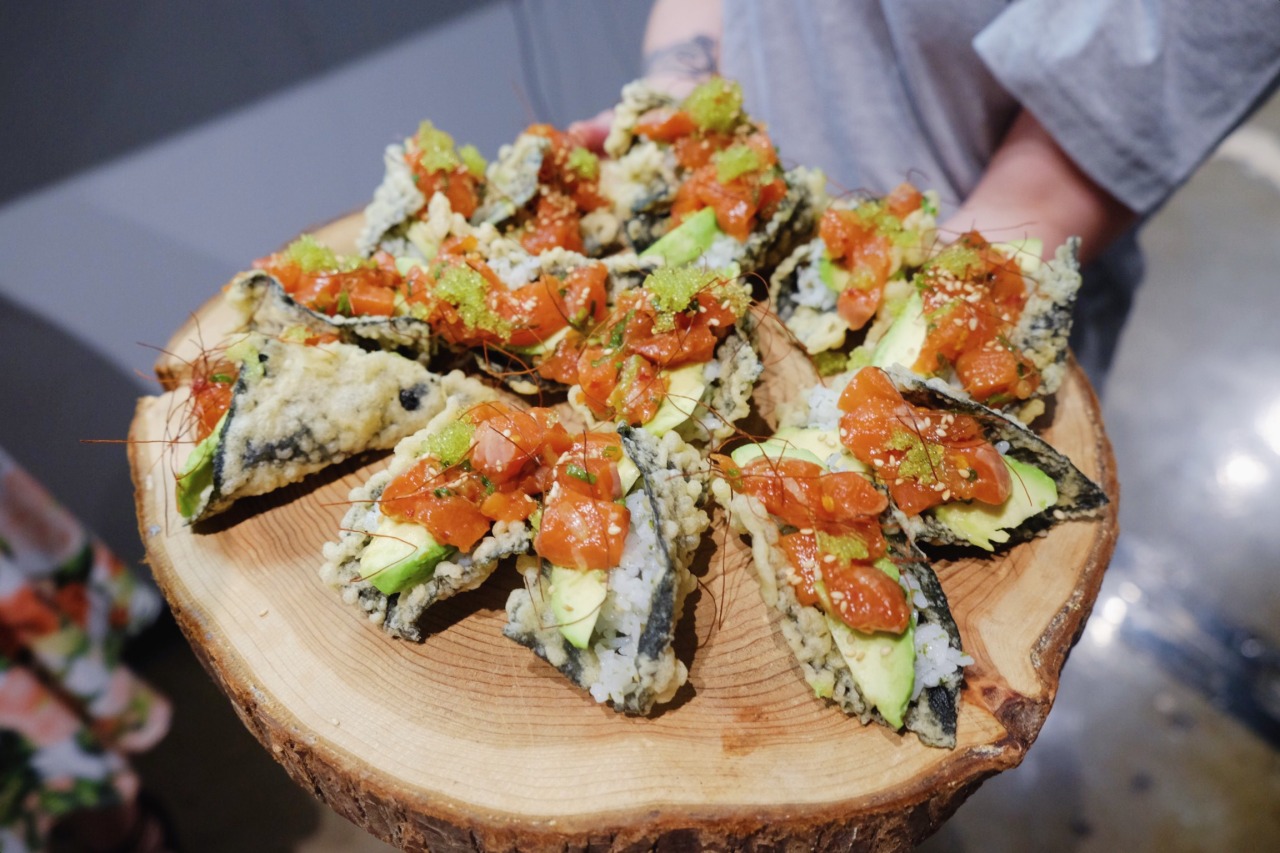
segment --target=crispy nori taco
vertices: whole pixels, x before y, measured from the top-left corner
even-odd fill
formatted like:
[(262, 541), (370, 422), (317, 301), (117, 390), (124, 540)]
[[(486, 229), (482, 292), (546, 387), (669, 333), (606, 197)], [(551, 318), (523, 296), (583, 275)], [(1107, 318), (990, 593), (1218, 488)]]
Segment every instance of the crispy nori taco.
[(479, 586), (492, 574), (502, 559), (526, 552), (533, 538), (529, 521), (496, 521), (474, 546), (464, 551), (436, 543), (424, 528), (416, 532), (384, 515), (379, 502), (390, 483), (432, 452), (433, 440), (446, 434), (470, 408), (498, 397), (482, 385), (450, 396), (446, 406), (425, 428), (399, 442), (389, 467), (349, 494), (353, 505), (344, 518), (341, 539), (325, 544), (321, 579), (340, 591), (345, 602), (358, 606), (370, 620), (394, 637), (415, 641), (423, 639), (423, 614), (434, 603)]
[[(1027, 541), (1060, 521), (1094, 517), (1109, 501), (1104, 491), (1065, 457), (1023, 424), (1002, 413), (968, 399), (939, 379), (925, 380), (900, 368), (881, 369), (868, 367), (828, 386), (817, 386), (809, 391), (802, 403), (782, 411), (780, 431), (791, 441), (818, 445), (828, 461), (844, 470), (875, 471), (892, 500), (898, 487), (937, 491), (941, 499), (922, 500), (917, 509), (898, 502), (899, 523), (913, 541), (927, 544), (973, 546), (990, 551)], [(900, 406), (870, 417), (863, 425), (881, 425), (890, 436), (890, 447), (872, 452), (867, 444), (854, 451), (860, 441), (845, 430), (860, 421), (844, 422), (849, 416), (839, 402), (855, 383), (867, 389), (879, 388), (875, 395), (896, 395)], [(962, 467), (968, 470), (973, 498), (951, 497), (949, 482), (961, 457), (970, 461)], [(1008, 494), (1002, 503), (984, 503), (992, 494), (979, 484), (1007, 469)], [(852, 411), (869, 412), (854, 401)], [(949, 432), (959, 443), (941, 437)], [(863, 376), (869, 370), (881, 376)]]
[(477, 150), (468, 145), (456, 147), (451, 136), (424, 121), (414, 136), (387, 147), (384, 152), (384, 177), (364, 211), (363, 227), (357, 238), (357, 249), (362, 255), (371, 256), (379, 249), (398, 257), (430, 258), (446, 236), (465, 236), (471, 230), (467, 220), (488, 193), (484, 177), (485, 165)]
[(314, 310), (300, 303), (287, 293), (278, 279), (263, 271), (249, 271), (237, 275), (227, 287), (225, 298), (241, 312), (250, 328), (266, 334), (278, 334), (301, 326), (315, 335), (336, 335), (341, 341), (368, 349), (390, 350), (426, 362), (433, 352), (432, 330), (427, 323), (411, 315), (389, 316), (356, 316), (330, 315)]
[[(787, 521), (772, 515), (759, 498), (730, 485), (744, 473), (735, 467), (726, 479), (714, 479), (711, 488), (734, 530), (749, 537), (762, 597), (774, 614), (779, 631), (795, 657), (804, 678), (815, 693), (865, 723), (873, 721), (896, 730), (902, 728), (913, 732), (928, 746), (955, 747), (958, 697), (963, 676), (961, 667), (972, 661), (963, 653), (960, 637), (939, 582), (923, 556), (893, 527), (890, 515), (884, 533), (888, 551), (868, 571), (879, 574), (909, 610), (905, 631), (855, 630), (834, 614), (839, 606), (829, 603), (842, 593), (824, 591), (815, 604), (801, 601), (799, 577), (806, 573), (791, 564), (782, 544), (783, 534), (797, 532)], [(799, 452), (809, 462), (813, 458), (785, 444), (757, 446), (774, 460)], [(806, 571), (820, 579), (814, 586), (821, 589), (822, 561)], [(814, 561), (836, 559), (817, 550)]]
[(770, 305), (789, 331), (810, 355), (844, 347), (848, 333), (860, 333), (883, 301), (906, 286), (910, 272), (923, 263), (936, 238), (936, 193), (922, 194), (906, 183), (885, 198), (840, 198), (822, 212), (820, 230), (840, 244), (833, 252), (821, 235), (800, 246), (778, 265), (770, 279)]
[[(703, 443), (721, 440), (732, 434), (735, 422), (748, 414), (753, 387), (764, 369), (757, 350), (757, 317), (751, 310), (750, 286), (738, 276), (735, 266), (722, 271), (689, 265), (662, 268), (646, 279), (642, 287), (623, 294), (606, 320), (554, 354), (560, 364), (576, 363), (558, 375), (572, 384), (567, 401), (591, 422), (610, 423), (626, 421), (660, 435), (673, 430), (686, 441)], [(558, 371), (556, 360), (549, 365)]]
[(577, 645), (565, 635), (552, 603), (558, 594), (552, 585), (552, 568), (545, 560), (525, 560), (526, 589), (514, 590), (507, 601), (508, 623), (503, 633), (538, 654), (596, 700), (628, 714), (647, 714), (655, 704), (669, 701), (687, 678), (686, 666), (674, 655), (673, 642), (685, 597), (697, 584), (688, 567), (709, 518), (699, 507), (704, 487), (697, 473), (702, 467), (701, 456), (672, 433), (659, 440), (645, 431), (622, 426), (619, 430), (626, 456), (639, 470), (639, 479), (625, 499), (631, 521), (620, 563), (607, 571), (603, 599), (596, 606), (589, 634)]
[[(1013, 500), (1035, 500), (1037, 487), (1035, 470), (1041, 472), (1053, 483), (1052, 493), (1044, 495), (1044, 502), (1054, 499), (1040, 510), (1037, 505), (1023, 511), (1038, 510), (1020, 520), (1015, 527), (996, 527), (984, 523), (982, 535), (975, 537), (971, 518), (964, 517), (973, 513), (988, 514), (976, 503), (951, 509), (944, 505), (912, 517), (902, 516), (901, 524), (914, 541), (937, 545), (977, 545), (990, 551), (995, 545), (1007, 547), (1030, 540), (1060, 521), (1095, 517), (1109, 501), (1105, 492), (1063, 455), (1025, 426), (1001, 413), (956, 394), (950, 387), (938, 381), (925, 381), (905, 371), (891, 369), (887, 372), (907, 402), (937, 411), (968, 415), (979, 422), (986, 438), (1023, 474), (1015, 475)], [(989, 519), (998, 519), (1000, 510), (995, 507), (989, 511)]]
[(229, 405), (212, 432), (192, 449), (177, 482), (180, 514), (192, 522), (224, 510), (240, 497), (267, 493), (361, 452), (388, 448), (426, 423), (443, 405), (447, 392), (479, 384), (461, 374), (435, 375), (411, 360), (392, 353), (367, 351), (338, 342), (306, 345), (248, 332), (226, 351), (236, 371)]
[[(1045, 401), (1054, 395), (1065, 377), (1072, 316), (1081, 281), (1077, 259), (1079, 238), (1069, 238), (1049, 261), (1040, 262), (1040, 240), (1028, 240), (1023, 244), (989, 244), (978, 234), (969, 234), (932, 256), (912, 279), (912, 285), (902, 297), (886, 303), (864, 342), (854, 353), (850, 365), (888, 368), (897, 365), (950, 384), (953, 388), (1029, 423), (1045, 411)], [(1001, 287), (987, 282), (1008, 280), (1010, 275), (1023, 281), (1022, 304), (1017, 319), (1009, 323), (1009, 303), (995, 304), (981, 297), (990, 289)], [(985, 368), (966, 375), (965, 360), (977, 356), (974, 365), (982, 363), (984, 353), (1005, 358), (1004, 380), (969, 381), (988, 372)], [(979, 347), (965, 342), (966, 329), (974, 331)]]

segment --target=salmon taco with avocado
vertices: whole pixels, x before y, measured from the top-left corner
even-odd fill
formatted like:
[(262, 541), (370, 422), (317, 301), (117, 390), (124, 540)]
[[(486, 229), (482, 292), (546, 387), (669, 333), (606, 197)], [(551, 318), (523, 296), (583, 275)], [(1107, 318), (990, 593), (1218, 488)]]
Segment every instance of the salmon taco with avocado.
[(515, 392), (530, 395), (553, 387), (537, 371), (538, 364), (566, 337), (587, 332), (605, 319), (618, 293), (637, 286), (652, 264), (641, 263), (631, 254), (599, 261), (559, 249), (532, 256), (510, 240), (500, 239), (484, 244), (474, 236), (445, 242), (433, 260), (411, 266), (405, 277), (406, 301), (431, 329), (442, 357), (448, 352), (474, 361), (486, 372), (499, 377)]
[(486, 161), (472, 145), (455, 146), (454, 137), (424, 120), (415, 135), (387, 147), (384, 152), (384, 177), (365, 210), (362, 230), (357, 239), (357, 250), (368, 258), (384, 250), (393, 256), (430, 259), (441, 240), (448, 235), (463, 236), (470, 231), (468, 221), (476, 212), (486, 191)]
[(911, 287), (894, 299), (886, 299), (864, 343), (850, 355), (849, 366), (903, 367), (922, 377), (941, 380), (980, 403), (1006, 412), (1027, 424), (1045, 411), (1045, 403), (1058, 389), (1065, 375), (1072, 314), (1081, 281), (1076, 257), (1080, 240), (1071, 237), (1049, 261), (1041, 262), (1041, 241), (1030, 239), (1017, 244), (992, 244), (976, 232), (969, 232), (931, 256), (911, 278)]
[(312, 335), (328, 336), (366, 348), (392, 350), (427, 363), (434, 349), (432, 331), (411, 299), (412, 292), (401, 267), (391, 255), (380, 251), (372, 259), (340, 255), (310, 235), (304, 235), (281, 251), (255, 261), (253, 270), (239, 274), (227, 286), (224, 297), (242, 315), (248, 327), (268, 335), (302, 327)]
[(703, 497), (702, 457), (672, 432), (659, 439), (645, 430), (621, 426), (617, 433), (577, 436), (573, 447), (561, 457), (544, 500), (532, 554), (518, 561), (526, 584), (508, 597), (506, 636), (531, 649), (594, 699), (627, 714), (648, 714), (656, 704), (670, 702), (687, 679), (687, 668), (674, 651), (675, 632), (687, 595), (697, 586), (689, 565), (710, 519), (700, 507)]
[(276, 338), (253, 332), (240, 336), (218, 357), (209, 358), (193, 377), (188, 402), (194, 445), (177, 473), (177, 510), (190, 523), (223, 511), (240, 498), (268, 493), (364, 451), (388, 448), (420, 428), (443, 407), (446, 394), (479, 385), (460, 373), (441, 376), (429, 372), (419, 363), (389, 352), (369, 352), (337, 341), (318, 338), (301, 328)]
[(723, 439), (733, 432), (733, 423), (748, 413), (751, 391), (764, 368), (755, 349), (755, 323), (748, 286), (738, 278), (735, 269), (717, 270), (690, 266), (660, 268), (645, 279), (644, 286), (619, 293), (608, 316), (587, 332), (570, 332), (537, 366), (540, 376), (570, 386), (568, 402), (596, 423), (626, 423), (659, 434), (675, 430), (687, 441), (704, 442)]
[(934, 192), (922, 193), (906, 182), (883, 198), (841, 199), (832, 203), (820, 216), (817, 237), (797, 249), (779, 265), (771, 278), (770, 297), (773, 308), (792, 336), (811, 355), (842, 349), (849, 334), (863, 332), (887, 299), (903, 299), (912, 272), (924, 263), (936, 241), (937, 196)]
[(618, 223), (600, 189), (600, 159), (564, 132), (547, 124), (536, 124), (529, 127), (511, 144), (503, 147), (487, 171), (488, 189), (484, 203), (471, 218), (475, 226), (492, 225), (502, 234), (517, 240), (530, 253), (536, 255), (549, 250), (561, 249), (596, 257), (618, 248)]
[(965, 654), (945, 596), (930, 566), (893, 524), (886, 499), (868, 477), (856, 471), (831, 469), (815, 452), (786, 438), (739, 446), (730, 457), (714, 456), (719, 475), (710, 486), (734, 530), (749, 537), (762, 598), (779, 616), (778, 625), (812, 691), (859, 719), (913, 732), (927, 745), (950, 748), (956, 744), (957, 708), (963, 666), (973, 661)]
[(646, 256), (657, 256), (674, 265), (696, 262), (714, 268), (736, 263), (744, 274), (773, 266), (811, 234), (817, 212), (825, 202), (825, 180), (820, 172), (803, 168), (782, 171), (777, 153), (766, 131), (745, 114), (739, 85), (716, 77), (700, 85), (681, 102), (634, 82), (624, 89), (605, 148), (612, 158), (601, 165), (601, 191), (613, 201), (615, 214), (622, 223), (623, 242)]
[(535, 476), (553, 451), (547, 441), (564, 433), (549, 410), (522, 411), (486, 389), (484, 393), (451, 395), (444, 408), (423, 429), (399, 442), (387, 468), (353, 491), (339, 540), (325, 544), (321, 578), (391, 636), (417, 641), (423, 638), (423, 617), (428, 608), (439, 601), (481, 585), (504, 559), (527, 551), (533, 534), (530, 518), (536, 510), (540, 485)]
[(341, 539), (326, 546), (322, 578), (394, 637), (422, 640), (424, 612), (434, 603), (482, 584), (504, 558), (519, 555), (527, 586), (509, 596), (507, 636), (529, 647), (593, 696), (627, 713), (647, 713), (655, 703), (670, 699), (685, 679), (685, 670), (671, 646), (684, 598), (694, 585), (687, 565), (708, 521), (700, 508), (699, 455), (673, 435), (661, 440), (640, 431), (570, 433), (549, 408), (519, 409), (496, 399), (473, 405), (456, 398), (425, 429), (399, 444), (390, 467), (353, 492)]
[(822, 449), (825, 459), (845, 469), (864, 471), (886, 490), (902, 528), (913, 541), (936, 545), (964, 545), (991, 551), (1028, 540), (1058, 522), (1095, 516), (1108, 501), (1104, 491), (1051, 446), (1021, 424), (996, 411), (959, 396), (938, 381), (925, 381), (904, 370), (867, 367), (855, 372), (844, 386), (817, 387), (809, 393), (806, 404), (786, 413), (779, 434), (789, 440)]

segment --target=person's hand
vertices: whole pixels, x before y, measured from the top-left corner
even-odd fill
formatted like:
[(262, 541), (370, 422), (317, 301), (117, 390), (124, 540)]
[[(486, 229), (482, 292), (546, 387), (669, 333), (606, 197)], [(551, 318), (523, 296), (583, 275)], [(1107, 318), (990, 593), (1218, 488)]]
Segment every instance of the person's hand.
[(1081, 171), (1030, 112), (1022, 111), (993, 155), (981, 179), (956, 212), (939, 226), (939, 233), (946, 242), (969, 230), (977, 229), (988, 239), (1007, 242), (1032, 233), (1041, 238), (1044, 257), (1051, 258), (1059, 245), (1072, 235), (1082, 238), (1080, 263), (1090, 262), (1137, 220), (1137, 215)]
[[(722, 0), (656, 0), (651, 10), (643, 41), (644, 80), (654, 89), (682, 99), (699, 84), (717, 72), (722, 25)], [(567, 129), (568, 134), (580, 144), (598, 154), (603, 152), (603, 145), (612, 125), (613, 111), (609, 108), (590, 118), (573, 122)]]

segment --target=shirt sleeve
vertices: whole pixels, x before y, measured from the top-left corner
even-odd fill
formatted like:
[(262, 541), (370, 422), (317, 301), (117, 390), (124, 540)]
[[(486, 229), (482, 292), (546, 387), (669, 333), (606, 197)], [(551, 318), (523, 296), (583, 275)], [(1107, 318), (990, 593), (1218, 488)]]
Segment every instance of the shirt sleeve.
[(1227, 3), (1205, 3), (1201, 0), (1017, 0), (976, 37), (973, 45), (999, 82), (1033, 114), (1084, 172), (1136, 212), (1147, 214), (1159, 207), (1196, 169), (1224, 137), (1272, 93), (1280, 76), (1280, 0), (1233, 0)]

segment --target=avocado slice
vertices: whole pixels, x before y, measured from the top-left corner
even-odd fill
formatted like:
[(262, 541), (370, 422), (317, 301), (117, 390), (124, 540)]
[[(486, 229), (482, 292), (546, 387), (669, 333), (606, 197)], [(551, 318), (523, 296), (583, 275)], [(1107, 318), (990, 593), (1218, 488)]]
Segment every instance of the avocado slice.
[(1017, 261), (1024, 275), (1033, 276), (1042, 266), (1043, 241), (1038, 238), (1025, 238), (1016, 241), (993, 243), (992, 247)]
[(577, 649), (586, 649), (607, 593), (607, 570), (579, 570), (551, 565), (549, 574), (550, 604), (560, 633)]
[(833, 261), (828, 252), (824, 251), (819, 261), (819, 277), (826, 287), (836, 294), (842, 293), (851, 283), (852, 274), (842, 266)]
[(1007, 530), (1016, 528), (1028, 519), (1042, 512), (1057, 503), (1058, 497), (1057, 485), (1051, 477), (1037, 467), (1006, 456), (1003, 460), (1010, 473), (1013, 483), (1011, 494), (1004, 503), (997, 506), (975, 502), (956, 502), (940, 505), (933, 510), (936, 519), (971, 544), (989, 551), (995, 550), (993, 543), (1002, 544), (1009, 541), (1010, 535)]
[(928, 329), (927, 321), (924, 314), (923, 301), (919, 293), (912, 293), (899, 314), (876, 345), (871, 356), (871, 365), (885, 369), (897, 363), (910, 371), (918, 358), (923, 348)]
[(743, 445), (733, 450), (730, 455), (735, 465), (742, 467), (763, 456), (773, 459), (779, 459), (785, 457), (813, 463), (826, 468), (824, 461), (808, 449), (804, 449), (786, 441), (780, 440), (775, 437), (762, 442)]
[[(860, 693), (894, 729), (901, 729), (914, 687), (915, 667), (914, 628), (914, 605), (912, 620), (903, 634), (857, 632), (835, 617), (825, 615), (827, 625)], [(769, 440), (736, 448), (730, 455), (735, 465), (742, 467), (762, 456), (773, 458), (787, 457), (816, 463), (826, 469), (825, 459), (837, 448), (843, 449), (835, 430), (790, 427), (781, 429)], [(874, 565), (895, 580), (899, 580), (900, 572), (892, 560), (881, 558)], [(830, 607), (825, 589), (820, 581), (816, 584), (818, 596)]]
[(439, 562), (456, 552), (455, 547), (437, 543), (424, 526), (411, 522), (404, 522), (381, 516), (371, 540), (360, 555), (360, 575), (386, 596), (398, 593), (430, 578)]
[(179, 512), (185, 519), (191, 519), (198, 511), (202, 503), (202, 497), (206, 490), (212, 489), (214, 480), (214, 462), (217, 450), (227, 418), (225, 413), (210, 434), (194, 446), (188, 457), (176, 483), (176, 501)]
[(653, 243), (640, 254), (640, 258), (661, 257), (667, 266), (678, 266), (690, 263), (698, 259), (722, 233), (718, 226), (714, 209), (707, 207), (688, 217), (678, 226)]
[(617, 462), (617, 466), (621, 487), (621, 491), (624, 496), (631, 491), (632, 486), (640, 479), (640, 472), (638, 466), (624, 453)]
[(568, 334), (571, 326), (564, 326), (541, 341), (524, 347), (508, 347), (509, 351), (520, 355), (533, 356), (540, 356), (552, 352)]
[(696, 413), (698, 404), (707, 387), (704, 377), (705, 365), (700, 362), (661, 372), (667, 381), (667, 393), (652, 419), (642, 425), (655, 436), (660, 436), (682, 424)]
[(833, 454), (840, 454), (840, 463), (837, 470), (870, 473), (870, 467), (860, 461), (840, 442), (838, 430), (813, 427), (792, 426), (779, 428), (773, 436), (773, 440), (782, 441), (798, 449), (806, 450), (823, 461), (824, 467), (831, 467), (826, 464)]
[[(914, 640), (915, 616), (913, 611), (912, 621), (900, 636), (885, 632), (869, 633), (855, 630), (830, 615), (825, 618), (838, 648), (850, 670), (856, 686), (868, 703), (876, 708), (892, 728), (901, 730), (914, 687), (915, 669), (915, 653)], [(891, 560), (881, 559), (874, 564), (896, 581), (899, 577), (899, 570)]]

